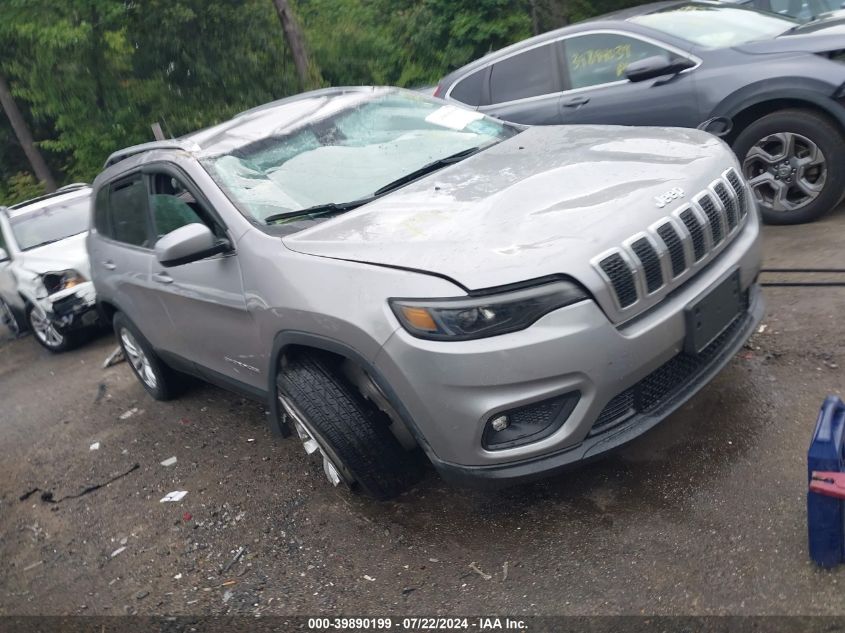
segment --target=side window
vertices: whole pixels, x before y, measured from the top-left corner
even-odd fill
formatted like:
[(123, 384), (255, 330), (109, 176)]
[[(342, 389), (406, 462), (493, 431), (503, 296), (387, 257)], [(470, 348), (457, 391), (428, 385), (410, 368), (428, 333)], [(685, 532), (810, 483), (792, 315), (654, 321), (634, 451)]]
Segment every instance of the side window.
[(484, 68), (460, 80), (452, 89), (450, 93), (450, 97), (465, 104), (473, 106), (481, 105), (483, 101), (484, 82), (485, 76), (490, 69)]
[(152, 188), (151, 203), (157, 239), (183, 226), (193, 223), (201, 223), (207, 225), (217, 237), (225, 237), (225, 233), (213, 217), (186, 187), (176, 178), (164, 173), (159, 173), (152, 176)]
[(142, 176), (138, 174), (110, 186), (108, 222), (110, 226), (110, 235), (115, 240), (129, 244), (148, 248), (152, 245), (149, 233), (149, 226), (147, 214), (147, 193), (145, 184)]
[(638, 39), (611, 33), (598, 33), (584, 36), (575, 36), (565, 40), (564, 47), (570, 82), (570, 88), (574, 89), (599, 85), (624, 80), (625, 69), (632, 62), (654, 56), (675, 57), (672, 53), (663, 48)]
[(107, 237), (112, 237), (108, 211), (109, 207), (108, 203), (110, 190), (108, 186), (104, 186), (98, 191), (94, 201), (94, 216), (93, 221), (95, 230), (99, 233)]
[(559, 91), (558, 81), (554, 56), (554, 44), (548, 44), (528, 50), (505, 59), (495, 64), (492, 69), (491, 76), (491, 101), (495, 104), (520, 99), (554, 93)]

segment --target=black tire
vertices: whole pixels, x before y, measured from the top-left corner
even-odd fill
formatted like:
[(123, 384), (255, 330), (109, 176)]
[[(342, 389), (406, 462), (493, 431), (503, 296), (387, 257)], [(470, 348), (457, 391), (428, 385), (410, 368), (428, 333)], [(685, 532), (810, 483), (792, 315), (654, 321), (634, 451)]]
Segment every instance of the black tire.
[(281, 393), (288, 397), (295, 406), (302, 422), (319, 445), (334, 461), (352, 489), (360, 489), (374, 499), (385, 500), (395, 497), (418, 481), (422, 475), (422, 466), (419, 453), (406, 451), (389, 429), (386, 416), (364, 399), (357, 389), (340, 376), (331, 357), (316, 352), (302, 353), (286, 358), (277, 378), (277, 385)]
[[(116, 312), (113, 318), (113, 325), (118, 342), (129, 365), (143, 387), (155, 400), (165, 401), (175, 398), (183, 392), (187, 382), (186, 377), (168, 366), (160, 359), (144, 336), (125, 314), (121, 312)], [(137, 346), (148, 363), (149, 370), (154, 378), (154, 385), (149, 375), (141, 375), (145, 370), (143, 364), (141, 370), (133, 361), (133, 355), (129, 345)]]
[[(63, 332), (50, 321), (48, 317), (35, 314), (35, 307), (30, 305), (26, 309), (26, 315), (27, 325), (37, 343), (52, 353), (59, 354), (78, 347), (85, 339), (84, 331)], [(43, 328), (49, 328), (49, 332)]]
[(798, 224), (814, 221), (835, 207), (840, 201), (845, 193), (845, 170), (841, 169), (845, 161), (845, 141), (841, 130), (828, 118), (811, 110), (797, 109), (788, 109), (775, 112), (763, 117), (746, 127), (737, 137), (733, 144), (733, 148), (743, 166), (744, 176), (750, 180), (760, 169), (755, 169), (755, 165), (746, 165), (745, 161), (751, 149), (759, 142), (773, 134), (788, 133), (802, 136), (816, 145), (824, 158), (826, 169), (824, 185), (816, 197), (802, 206), (793, 210), (777, 210), (758, 201), (764, 221), (768, 224)]
[(0, 324), (5, 326), (13, 338), (18, 337), (28, 330), (28, 326), (25, 317), (7, 302), (0, 297)]

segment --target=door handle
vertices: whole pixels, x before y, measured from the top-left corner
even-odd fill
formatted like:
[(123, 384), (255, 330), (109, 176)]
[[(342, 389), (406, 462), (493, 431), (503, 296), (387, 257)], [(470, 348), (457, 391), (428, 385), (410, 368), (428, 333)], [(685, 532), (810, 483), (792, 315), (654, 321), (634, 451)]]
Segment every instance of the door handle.
[(162, 272), (152, 274), (153, 280), (159, 283), (165, 284), (169, 284), (173, 282), (173, 279), (169, 274)]
[(591, 98), (585, 97), (576, 97), (564, 103), (564, 107), (575, 108), (581, 107), (589, 102)]
[(116, 269), (116, 264), (111, 260), (106, 260), (102, 262), (103, 267), (107, 269), (108, 270), (112, 271)]

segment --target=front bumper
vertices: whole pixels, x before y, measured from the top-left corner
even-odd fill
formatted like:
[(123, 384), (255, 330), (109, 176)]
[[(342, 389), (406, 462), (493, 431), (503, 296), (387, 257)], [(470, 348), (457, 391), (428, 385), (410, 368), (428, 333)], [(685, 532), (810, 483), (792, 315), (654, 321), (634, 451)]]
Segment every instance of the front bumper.
[(54, 294), (41, 301), (41, 306), (51, 319), (56, 327), (62, 332), (68, 332), (93, 326), (97, 324), (99, 317), (96, 305), (96, 293), (92, 282), (86, 282), (65, 291)]
[[(653, 427), (705, 385), (744, 344), (763, 315), (764, 303), (756, 282), (761, 260), (758, 225), (754, 221), (716, 260), (653, 309), (620, 327), (610, 322), (596, 303), (587, 300), (550, 313), (524, 331), (478, 340), (459, 342), (440, 342), (417, 339), (399, 328), (375, 358), (376, 371), (385, 379), (407, 413), (417, 437), (434, 465), (447, 479), (509, 481), (534, 478), (616, 448)], [(532, 443), (498, 450), (485, 450), (482, 439), (484, 427), (492, 415), (578, 391), (580, 398), (564, 423), (552, 433)], [(686, 335), (685, 307), (705, 296), (738, 269), (741, 289), (747, 293), (746, 311), (696, 360), (683, 352)], [(627, 400), (647, 403), (623, 414)], [(650, 398), (639, 398), (638, 393), (647, 389)]]
[(749, 292), (751, 304), (749, 311), (739, 317), (730, 329), (701, 354), (703, 361), (670, 389), (665, 390), (662, 397), (649, 410), (626, 417), (622, 424), (614, 424), (604, 431), (599, 424), (603, 415), (614, 410), (614, 401), (624, 397), (638, 389), (646, 389), (679, 370), (678, 366), (687, 363), (683, 353), (668, 362), (631, 388), (620, 393), (605, 408), (587, 438), (579, 444), (564, 451), (519, 462), (484, 466), (463, 466), (434, 459), (434, 465), (445, 479), (458, 483), (481, 485), (488, 484), (526, 482), (566, 470), (577, 463), (588, 461), (620, 447), (647, 432), (685, 403), (719, 373), (741, 348), (754, 331), (764, 314), (764, 301), (758, 285), (754, 285)]

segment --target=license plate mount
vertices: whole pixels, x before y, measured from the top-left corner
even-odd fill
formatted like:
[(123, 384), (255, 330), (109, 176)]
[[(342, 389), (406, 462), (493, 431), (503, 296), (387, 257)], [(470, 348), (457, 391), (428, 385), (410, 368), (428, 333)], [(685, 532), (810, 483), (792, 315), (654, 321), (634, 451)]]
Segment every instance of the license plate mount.
[(685, 352), (699, 354), (730, 326), (741, 313), (742, 308), (739, 270), (735, 270), (717, 286), (706, 295), (685, 308), (686, 329)]

